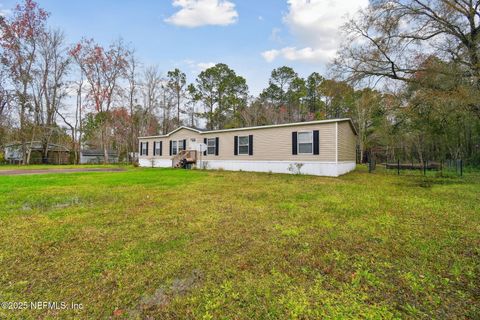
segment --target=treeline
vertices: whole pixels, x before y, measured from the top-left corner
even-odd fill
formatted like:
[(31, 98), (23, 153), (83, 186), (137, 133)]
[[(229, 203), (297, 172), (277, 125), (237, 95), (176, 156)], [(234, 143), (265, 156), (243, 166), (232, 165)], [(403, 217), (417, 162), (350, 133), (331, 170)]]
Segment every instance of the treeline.
[(473, 165), (480, 165), (480, 1), (448, 0), (375, 0), (365, 9), (357, 13), (344, 27), (345, 40), (337, 55), (333, 68), (337, 77), (357, 86), (384, 85), (392, 96), (391, 102), (395, 106), (383, 119), (373, 120), (384, 125), (376, 124), (372, 127), (374, 137), (371, 147), (380, 150), (382, 155), (403, 160), (431, 160), (462, 159)]
[[(67, 44), (62, 31), (49, 29), (47, 21), (49, 14), (31, 0), (26, 0), (15, 8), (12, 15), (0, 19), (0, 145), (15, 141), (23, 142), (23, 163), (29, 163), (29, 143), (40, 140), (44, 146), (43, 158), (47, 158), (49, 143), (70, 144), (72, 152), (72, 161), (77, 162), (81, 146), (103, 149), (107, 162), (109, 149), (117, 150), (125, 161), (137, 150), (137, 137), (168, 132), (181, 125), (218, 129), (350, 117), (359, 131), (358, 141), (359, 159), (365, 161), (373, 154), (385, 158), (417, 161), (453, 159), (464, 159), (473, 164), (480, 164), (480, 110), (478, 100), (478, 88), (473, 83), (474, 75), (466, 75), (463, 64), (430, 51), (427, 56), (415, 55), (416, 70), (412, 65), (400, 68), (388, 53), (397, 47), (387, 48), (386, 43), (369, 45), (368, 41), (357, 42), (352, 40), (341, 50), (333, 70), (336, 71), (334, 79), (327, 79), (315, 72), (305, 78), (300, 77), (292, 68), (285, 66), (272, 71), (268, 85), (259, 96), (251, 96), (246, 80), (225, 64), (220, 63), (201, 72), (196, 79), (187, 79), (186, 74), (177, 68), (164, 73), (155, 66), (143, 66), (138, 60), (132, 47), (119, 40), (104, 48), (91, 39), (82, 39), (74, 45)], [(377, 34), (392, 21), (370, 18), (384, 13), (391, 8), (376, 3), (346, 26), (351, 34), (356, 30), (358, 37), (370, 37), (363, 28), (377, 28)], [(385, 87), (389, 78), (396, 83), (393, 90), (377, 90), (370, 88), (367, 79), (373, 79)], [(385, 38), (392, 34), (392, 30), (383, 30)]]

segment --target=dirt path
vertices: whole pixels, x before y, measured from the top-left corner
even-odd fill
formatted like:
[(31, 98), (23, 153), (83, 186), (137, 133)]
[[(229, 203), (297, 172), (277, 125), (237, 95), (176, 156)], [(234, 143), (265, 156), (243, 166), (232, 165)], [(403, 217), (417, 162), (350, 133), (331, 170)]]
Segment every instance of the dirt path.
[(66, 173), (89, 172), (116, 172), (125, 171), (125, 168), (74, 168), (72, 169), (34, 169), (28, 170), (30, 169), (22, 170), (0, 170), (0, 176), (19, 175), (29, 175), (59, 173)]

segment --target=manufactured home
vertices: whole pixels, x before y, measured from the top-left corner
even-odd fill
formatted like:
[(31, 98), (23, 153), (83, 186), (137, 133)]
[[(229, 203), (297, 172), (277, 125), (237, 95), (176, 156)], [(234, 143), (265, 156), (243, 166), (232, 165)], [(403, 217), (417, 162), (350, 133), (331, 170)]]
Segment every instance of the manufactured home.
[[(46, 145), (41, 141), (30, 141), (24, 144), (24, 148), (28, 153), (29, 149), (31, 153), (30, 158), (30, 164), (66, 164), (70, 163), (70, 151), (68, 147), (59, 144), (49, 143)], [(22, 142), (16, 142), (5, 145), (5, 162), (12, 164), (19, 164), (23, 162)], [(45, 149), (48, 151), (46, 157), (44, 157)]]
[(296, 123), (205, 131), (187, 127), (180, 127), (165, 135), (139, 137), (139, 165), (143, 167), (182, 167), (189, 168), (194, 166), (199, 168), (281, 173), (295, 173), (324, 176), (339, 176), (355, 169), (356, 161), (356, 129), (350, 119), (334, 119)]

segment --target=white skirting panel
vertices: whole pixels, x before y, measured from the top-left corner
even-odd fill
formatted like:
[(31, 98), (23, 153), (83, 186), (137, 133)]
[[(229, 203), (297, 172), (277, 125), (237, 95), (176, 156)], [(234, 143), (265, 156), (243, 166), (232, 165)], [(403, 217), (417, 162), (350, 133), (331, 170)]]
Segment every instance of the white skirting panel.
[(300, 174), (337, 177), (338, 176), (349, 172), (355, 169), (355, 162), (344, 162), (340, 163), (330, 162), (323, 162), (301, 161), (297, 162), (289, 161), (252, 161), (230, 160), (209, 160), (207, 161), (203, 161), (203, 165), (199, 164), (200, 168), (204, 167), (207, 169), (220, 169), (232, 171), (236, 171), (269, 172), (275, 173)]
[[(292, 161), (257, 161), (235, 160), (205, 160), (197, 164), (198, 168), (215, 169), (221, 169), (231, 171), (241, 171), (282, 173), (291, 174), (300, 174), (336, 177), (347, 173), (354, 170), (356, 165), (355, 162), (341, 162), (337, 163), (333, 162), (301, 161), (296, 162)], [(163, 167), (165, 168), (172, 167), (172, 159), (154, 159), (152, 164), (152, 159), (140, 159), (138, 164), (142, 167), (154, 167), (158, 168)]]
[(355, 170), (356, 166), (356, 162), (352, 161), (354, 162), (338, 162), (337, 165), (337, 175), (339, 176)]
[(172, 167), (172, 160), (170, 159), (153, 159), (153, 161), (152, 163), (152, 159), (139, 159), (139, 166), (142, 167), (152, 167), (161, 168)]

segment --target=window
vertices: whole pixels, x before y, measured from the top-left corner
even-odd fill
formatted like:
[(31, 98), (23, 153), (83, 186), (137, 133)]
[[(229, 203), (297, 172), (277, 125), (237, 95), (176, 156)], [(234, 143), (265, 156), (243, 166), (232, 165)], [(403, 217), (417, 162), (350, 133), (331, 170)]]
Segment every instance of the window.
[(184, 141), (182, 140), (178, 140), (177, 143), (178, 149), (178, 153), (179, 153), (184, 150)]
[(216, 153), (216, 139), (214, 138), (211, 138), (207, 139), (207, 154), (210, 155), (215, 155)]
[(159, 156), (161, 155), (161, 142), (154, 142), (154, 155)]
[(298, 132), (298, 153), (301, 154), (312, 154), (313, 152), (313, 133), (310, 131), (306, 132)]
[(148, 155), (147, 152), (148, 143), (144, 142), (142, 143), (141, 144), (141, 155)]
[(180, 153), (180, 152), (184, 150), (184, 145), (186, 144), (186, 140), (172, 140), (171, 143), (171, 149), (172, 147), (171, 153), (172, 155), (176, 155)]
[(177, 141), (172, 141), (172, 155), (177, 155)]
[(238, 154), (241, 155), (248, 155), (249, 153), (249, 136), (239, 136), (238, 139)]

